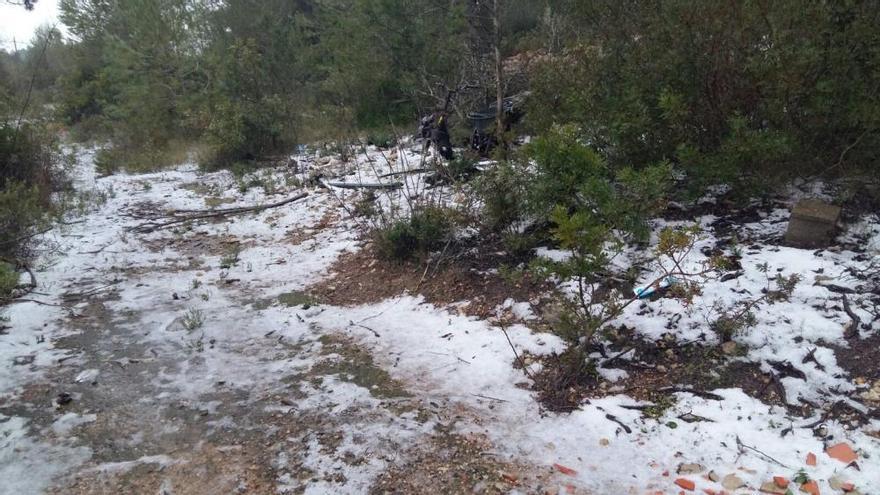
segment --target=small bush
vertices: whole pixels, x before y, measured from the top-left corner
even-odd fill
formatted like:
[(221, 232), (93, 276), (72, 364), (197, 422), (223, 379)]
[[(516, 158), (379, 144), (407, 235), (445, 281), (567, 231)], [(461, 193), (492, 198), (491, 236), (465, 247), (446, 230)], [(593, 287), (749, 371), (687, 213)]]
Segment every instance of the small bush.
[(26, 259), (34, 246), (35, 235), (45, 224), (53, 208), (52, 194), (61, 187), (63, 177), (59, 166), (60, 156), (53, 135), (39, 125), (23, 125), (18, 129), (12, 124), (2, 124), (0, 128), (0, 257), (11, 259)]
[(29, 257), (32, 238), (46, 222), (46, 213), (40, 190), (37, 186), (30, 186), (20, 182), (7, 182), (0, 191), (0, 231), (2, 235), (0, 239), (0, 255), (12, 259), (20, 259)]
[(374, 231), (374, 241), (379, 255), (384, 259), (400, 261), (410, 259), (419, 254), (424, 254), (440, 248), (450, 239), (453, 228), (453, 221), (449, 211), (443, 208), (429, 207), (416, 210), (409, 219), (398, 220), (385, 227), (380, 227)]
[(367, 144), (376, 146), (380, 148), (389, 148), (395, 145), (397, 141), (396, 135), (387, 130), (375, 130), (367, 134), (366, 140)]
[(482, 224), (492, 232), (502, 232), (524, 216), (526, 191), (524, 183), (527, 175), (524, 171), (516, 170), (515, 165), (509, 162), (502, 162), (480, 177), (476, 185), (476, 191), (482, 202)]
[(202, 327), (205, 320), (204, 313), (200, 310), (194, 308), (190, 308), (183, 317), (182, 324), (187, 331), (193, 331)]
[(195, 154), (199, 146), (191, 142), (174, 140), (159, 144), (151, 143), (136, 143), (117, 144), (100, 150), (95, 157), (96, 170), (101, 177), (115, 174), (121, 171), (136, 173), (149, 173), (186, 162)]
[(0, 262), (0, 300), (10, 297), (17, 286), (20, 278), (18, 272), (10, 265), (6, 263)]
[(475, 156), (466, 152), (459, 154), (452, 160), (447, 163), (444, 167), (443, 173), (449, 181), (454, 182), (466, 181), (479, 172), (476, 166), (477, 162)]

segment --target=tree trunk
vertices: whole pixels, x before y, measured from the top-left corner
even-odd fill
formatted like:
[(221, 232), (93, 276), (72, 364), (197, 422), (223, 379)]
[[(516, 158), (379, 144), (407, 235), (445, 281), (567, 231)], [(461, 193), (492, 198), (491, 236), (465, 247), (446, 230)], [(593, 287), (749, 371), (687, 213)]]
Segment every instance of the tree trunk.
[(503, 144), (503, 140), (504, 128), (503, 124), (504, 118), (503, 97), (504, 93), (503, 76), (503, 70), (501, 52), (501, 31), (500, 4), (501, 0), (493, 0), (494, 52), (495, 60), (496, 98), (496, 136), (499, 144)]

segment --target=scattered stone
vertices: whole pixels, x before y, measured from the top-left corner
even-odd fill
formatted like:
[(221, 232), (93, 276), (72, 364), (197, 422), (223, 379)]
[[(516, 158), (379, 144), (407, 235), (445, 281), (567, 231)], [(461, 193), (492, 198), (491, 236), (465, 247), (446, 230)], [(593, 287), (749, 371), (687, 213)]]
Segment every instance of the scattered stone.
[(720, 481), (720, 476), (714, 471), (710, 471), (707, 476), (710, 481), (716, 482), (716, 483)]
[(792, 209), (791, 216), (785, 238), (785, 243), (793, 247), (808, 248), (815, 248), (826, 247), (831, 243), (842, 208), (814, 199), (806, 199), (798, 202), (796, 206)]
[(762, 484), (759, 490), (760, 492), (772, 494), (783, 495), (787, 492), (787, 488), (781, 488), (773, 481), (767, 481)]
[(89, 369), (81, 371), (75, 378), (74, 381), (77, 383), (88, 383), (93, 385), (97, 385), (97, 379), (100, 373), (98, 369)]
[(843, 463), (848, 464), (858, 459), (858, 455), (847, 443), (840, 443), (826, 449), (826, 452), (829, 456)]
[(705, 467), (703, 465), (696, 463), (683, 463), (678, 466), (677, 474), (697, 474), (705, 471)]
[(69, 404), (73, 399), (72, 395), (66, 392), (60, 392), (56, 397), (55, 401), (57, 406), (63, 406)]
[(601, 438), (598, 443), (602, 446), (608, 446), (610, 443), (609, 439), (605, 438)]
[(511, 484), (517, 484), (518, 480), (518, 476), (514, 473), (502, 472), (501, 475), (502, 479), (507, 482)]
[(692, 491), (695, 489), (696, 485), (692, 480), (685, 478), (677, 478), (674, 483), (685, 490)]
[(13, 366), (19, 366), (32, 364), (35, 360), (35, 355), (26, 355), (24, 356), (17, 356), (13, 358)]
[(734, 355), (737, 351), (737, 344), (732, 341), (728, 341), (721, 344), (721, 349), (724, 354), (729, 355)]
[(880, 380), (876, 380), (870, 389), (860, 394), (861, 398), (867, 401), (876, 402), (880, 402)]
[(728, 474), (722, 479), (721, 483), (723, 487), (727, 490), (736, 490), (746, 485), (744, 481), (740, 478), (734, 474)]
[(843, 487), (844, 483), (842, 479), (838, 476), (833, 476), (828, 479), (829, 486), (833, 489), (836, 490), (843, 490), (844, 488)]

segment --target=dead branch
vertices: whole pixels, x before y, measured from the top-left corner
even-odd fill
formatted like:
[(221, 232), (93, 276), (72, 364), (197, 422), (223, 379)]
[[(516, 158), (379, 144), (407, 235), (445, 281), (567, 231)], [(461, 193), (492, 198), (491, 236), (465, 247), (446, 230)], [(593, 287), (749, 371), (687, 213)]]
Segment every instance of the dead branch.
[(504, 403), (508, 402), (507, 400), (489, 396), (484, 395), (480, 394), (476, 394), (472, 393), (473, 396), (485, 399)]
[(669, 386), (658, 389), (659, 392), (672, 393), (678, 392), (687, 393), (698, 396), (708, 399), (715, 400), (719, 400), (719, 401), (724, 399), (722, 396), (709, 392), (698, 390), (690, 387), (680, 386)]
[(746, 449), (750, 450), (762, 456), (766, 459), (782, 467), (787, 469), (791, 469), (791, 467), (787, 466), (771, 456), (760, 450), (755, 447), (744, 444), (741, 440), (737, 434), (736, 439), (737, 447), (739, 451), (740, 455), (744, 454)]
[(535, 380), (525, 363), (519, 354), (516, 350), (508, 334), (503, 322), (499, 321), (499, 326), (503, 333), (509, 345), (513, 352), (516, 359), (520, 365), (527, 377), (534, 382)]
[(355, 183), (336, 181), (329, 181), (325, 183), (327, 186), (348, 189), (396, 189), (400, 188), (404, 185), (400, 182), (380, 183), (382, 182), (372, 183)]
[(624, 431), (628, 434), (632, 432), (631, 428), (625, 424), (615, 416), (610, 414), (606, 413), (605, 417), (609, 420), (616, 423), (621, 426)]
[(859, 336), (859, 327), (861, 323), (860, 317), (853, 312), (846, 294), (844, 293), (842, 296), (843, 308), (845, 312), (852, 320), (849, 326), (844, 333), (844, 338), (848, 339)]
[(423, 173), (433, 171), (429, 168), (421, 167), (407, 170), (395, 171), (383, 174), (378, 176), (380, 178), (394, 177), (395, 176), (411, 174)]
[[(296, 195), (278, 202), (268, 204), (244, 207), (236, 207), (206, 210), (189, 210), (183, 211), (173, 210), (162, 216), (154, 218), (155, 221), (149, 221), (128, 229), (130, 231), (141, 233), (147, 233), (194, 220), (200, 220), (210, 218), (221, 218), (234, 215), (261, 211), (282, 206), (304, 198), (308, 196), (309, 192), (303, 192)], [(165, 219), (162, 221), (157, 221), (161, 218)]]

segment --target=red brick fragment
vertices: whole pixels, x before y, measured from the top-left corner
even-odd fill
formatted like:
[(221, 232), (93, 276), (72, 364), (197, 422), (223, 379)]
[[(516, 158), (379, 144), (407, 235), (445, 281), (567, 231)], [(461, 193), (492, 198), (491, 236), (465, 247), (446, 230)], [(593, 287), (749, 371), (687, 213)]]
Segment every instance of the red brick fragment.
[(577, 471), (573, 469), (557, 463), (554, 463), (554, 467), (561, 473), (569, 476), (573, 476), (577, 475)]
[(811, 480), (801, 485), (801, 491), (808, 493), (812, 495), (820, 495), (819, 487), (816, 481)]
[(674, 483), (680, 487), (687, 490), (692, 491), (694, 490), (696, 485), (692, 480), (685, 478), (677, 478)]
[(806, 460), (806, 464), (809, 466), (816, 466), (817, 464), (817, 459), (815, 454), (811, 452), (807, 454)]
[(788, 487), (789, 483), (789, 480), (784, 477), (780, 476), (775, 476), (774, 475), (773, 480), (777, 487), (784, 488)]
[(842, 462), (848, 464), (858, 458), (858, 454), (846, 443), (840, 443), (826, 449), (826, 452), (829, 456)]

